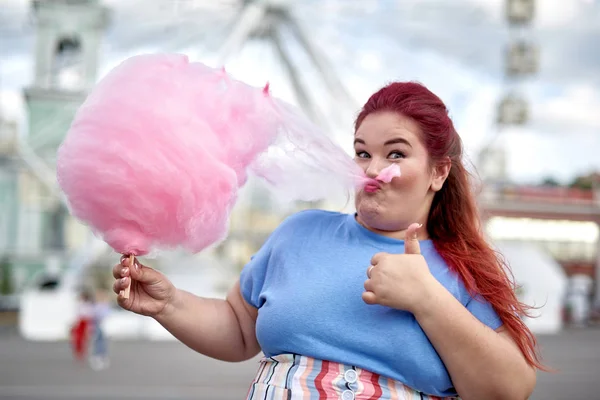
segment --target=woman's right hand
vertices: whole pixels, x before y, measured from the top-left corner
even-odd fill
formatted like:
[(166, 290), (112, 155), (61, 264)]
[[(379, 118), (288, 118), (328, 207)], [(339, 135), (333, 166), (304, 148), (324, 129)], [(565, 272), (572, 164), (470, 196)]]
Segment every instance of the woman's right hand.
[[(114, 266), (113, 271), (113, 275), (116, 280), (113, 285), (113, 291), (118, 295), (117, 300), (119, 305), (123, 308), (135, 313), (155, 318), (161, 314), (165, 313), (172, 304), (177, 291), (174, 285), (161, 273), (149, 267), (140, 264), (136, 258), (133, 267), (130, 266), (129, 257), (123, 256), (120, 263)], [(130, 284), (130, 289), (129, 298), (125, 298), (122, 293)]]

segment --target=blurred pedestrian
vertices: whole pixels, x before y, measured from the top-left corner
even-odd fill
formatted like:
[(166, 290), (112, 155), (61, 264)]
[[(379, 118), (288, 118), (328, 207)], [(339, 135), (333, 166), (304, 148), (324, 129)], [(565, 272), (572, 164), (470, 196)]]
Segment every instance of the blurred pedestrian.
[(91, 368), (95, 370), (101, 370), (107, 368), (109, 364), (108, 338), (104, 329), (103, 323), (110, 312), (110, 305), (104, 292), (98, 291), (96, 294), (96, 300), (93, 306), (92, 333), (91, 338), (91, 349), (90, 360), (89, 360)]
[(93, 297), (90, 292), (86, 290), (82, 290), (79, 296), (77, 308), (76, 319), (71, 330), (71, 340), (73, 353), (76, 360), (81, 361), (85, 360), (88, 353), (90, 330), (92, 328), (94, 312), (94, 304)]

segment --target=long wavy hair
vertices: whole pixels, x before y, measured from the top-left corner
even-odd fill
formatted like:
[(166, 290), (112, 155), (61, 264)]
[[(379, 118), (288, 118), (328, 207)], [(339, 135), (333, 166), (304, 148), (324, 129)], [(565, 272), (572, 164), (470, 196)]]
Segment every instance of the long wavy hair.
[(485, 238), (469, 174), (463, 163), (463, 147), (462, 142), (448, 114), (447, 108), (441, 99), (421, 84), (412, 82), (395, 82), (384, 87), (372, 95), (363, 107), (355, 122), (356, 131), (367, 115), (382, 111), (390, 111), (399, 113), (411, 118), (421, 127), (421, 139), (428, 151), (431, 165), (448, 158), (451, 160), (451, 169), (442, 189), (435, 194), (429, 214), (427, 230), (437, 250), (451, 269), (458, 274), (472, 296), (481, 296), (491, 304), (501, 319), (505, 327), (517, 344), (530, 366), (545, 370), (537, 348), (536, 338), (523, 321), (520, 316), (530, 316), (531, 307), (519, 301), (516, 295), (514, 278), (502, 256), (492, 248)]

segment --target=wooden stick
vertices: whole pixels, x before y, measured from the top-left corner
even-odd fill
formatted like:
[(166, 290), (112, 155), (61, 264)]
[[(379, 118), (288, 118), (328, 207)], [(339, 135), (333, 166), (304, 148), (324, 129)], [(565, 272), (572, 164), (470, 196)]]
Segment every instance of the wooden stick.
[[(130, 294), (131, 280), (131, 271), (130, 274), (130, 279), (129, 284), (125, 289), (121, 291), (121, 293), (125, 299), (128, 299)], [(129, 257), (129, 265), (130, 271), (133, 269), (135, 261), (135, 256), (132, 254), (130, 254)]]

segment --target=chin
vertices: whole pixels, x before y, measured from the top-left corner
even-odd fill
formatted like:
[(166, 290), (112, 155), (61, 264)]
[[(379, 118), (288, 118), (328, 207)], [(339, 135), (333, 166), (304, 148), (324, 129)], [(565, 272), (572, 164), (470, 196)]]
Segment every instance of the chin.
[(374, 228), (379, 225), (385, 220), (385, 213), (383, 208), (375, 199), (371, 198), (361, 198), (355, 205), (356, 211), (360, 219), (365, 223)]
[(376, 232), (393, 232), (403, 230), (399, 226), (391, 221), (384, 215), (376, 211), (370, 212), (358, 211), (358, 216), (363, 225), (369, 229)]
[(361, 222), (365, 225), (374, 230), (388, 232), (401, 230), (406, 228), (401, 228), (402, 224), (397, 221), (397, 216), (383, 205), (377, 199), (378, 196), (372, 196), (361, 194), (355, 203), (356, 212)]

